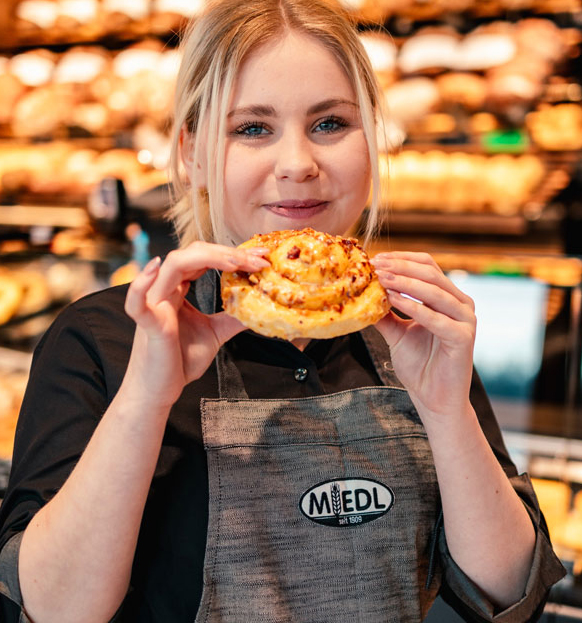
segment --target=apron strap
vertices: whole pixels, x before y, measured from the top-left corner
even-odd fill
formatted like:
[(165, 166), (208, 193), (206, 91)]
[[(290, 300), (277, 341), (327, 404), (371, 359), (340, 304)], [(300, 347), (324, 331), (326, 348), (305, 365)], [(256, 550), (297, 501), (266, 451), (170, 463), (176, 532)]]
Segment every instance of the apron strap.
[[(248, 399), (240, 372), (233, 361), (227, 349), (227, 344), (224, 344), (218, 352), (215, 361), (217, 372), (219, 398)], [(209, 270), (195, 281), (195, 296), (197, 309), (206, 314), (212, 314), (219, 311), (219, 272), (214, 270)]]
[(218, 300), (218, 289), (217, 285), (218, 279), (218, 271), (209, 269), (199, 278), (194, 283), (196, 306), (203, 314), (212, 314), (217, 312)]
[(227, 344), (224, 344), (219, 350), (215, 359), (217, 369), (219, 398), (236, 399), (248, 399), (241, 374), (231, 357), (227, 349)]
[(360, 332), (377, 372), (381, 380), (386, 386), (404, 389), (403, 385), (395, 374), (391, 360), (389, 347), (383, 337), (375, 327), (369, 326), (364, 329)]

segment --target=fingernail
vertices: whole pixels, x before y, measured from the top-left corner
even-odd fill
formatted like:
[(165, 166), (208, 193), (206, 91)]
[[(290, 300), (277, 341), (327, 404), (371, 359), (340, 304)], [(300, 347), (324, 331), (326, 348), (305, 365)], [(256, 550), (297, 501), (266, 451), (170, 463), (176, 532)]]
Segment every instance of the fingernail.
[(257, 269), (265, 268), (269, 266), (270, 266), (270, 262), (264, 258), (260, 257), (253, 257), (249, 258), (248, 263), (252, 266)]
[(143, 270), (144, 274), (148, 274), (146, 275), (153, 274), (159, 267), (161, 262), (161, 258), (159, 256), (155, 256), (157, 257), (152, 258), (146, 265)]
[(255, 247), (248, 249), (248, 253), (253, 254), (251, 255), (262, 256), (268, 254), (270, 251), (270, 249), (265, 247)]
[(370, 261), (373, 266), (378, 269), (389, 269), (393, 266), (393, 262), (389, 259), (385, 258), (372, 258)]
[(393, 273), (383, 270), (377, 270), (376, 273), (379, 279), (383, 281), (390, 281), (395, 279), (395, 275)]

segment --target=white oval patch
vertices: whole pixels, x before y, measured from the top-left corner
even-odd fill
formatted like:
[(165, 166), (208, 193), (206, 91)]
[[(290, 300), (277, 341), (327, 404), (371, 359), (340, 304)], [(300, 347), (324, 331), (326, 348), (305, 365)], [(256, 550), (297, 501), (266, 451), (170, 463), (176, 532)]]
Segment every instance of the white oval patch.
[(337, 527), (354, 527), (377, 519), (389, 511), (394, 501), (394, 495), (390, 488), (376, 481), (365, 478), (345, 478), (326, 481), (315, 486), (305, 492), (302, 496), (299, 503), (301, 512), (310, 520), (323, 525)]

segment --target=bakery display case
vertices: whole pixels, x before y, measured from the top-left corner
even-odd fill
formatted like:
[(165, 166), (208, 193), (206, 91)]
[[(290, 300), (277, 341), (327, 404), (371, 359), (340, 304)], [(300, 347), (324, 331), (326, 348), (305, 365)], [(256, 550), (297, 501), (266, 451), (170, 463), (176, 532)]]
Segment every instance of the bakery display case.
[[(491, 396), (509, 448), (519, 467), (531, 472), (557, 548), (572, 572), (557, 588), (547, 615), (561, 621), (582, 620), (581, 576), (582, 565), (582, 433), (581, 342), (582, 316), (582, 0), (343, 0), (358, 22), (360, 35), (381, 84), (388, 123), (377, 132), (381, 153), (383, 231), (373, 249), (426, 250), (477, 301), (480, 341), (476, 346), (476, 365)], [(179, 29), (200, 11), (205, 0), (6, 0), (0, 4), (0, 350), (0, 492), (10, 463), (11, 441), (33, 347), (61, 307), (88, 291), (129, 280), (149, 255), (165, 254), (176, 242), (162, 214), (171, 201), (167, 175), (172, 88), (179, 63)]]
[(364, 29), (361, 36), (381, 79), (390, 124), (379, 141), (387, 146), (383, 168), (388, 179), (384, 204), (389, 207), (390, 233), (433, 231), (469, 233), (477, 227), (481, 232), (526, 234), (545, 214), (556, 195), (569, 185), (582, 148), (582, 125), (579, 8), (568, 14), (550, 15), (542, 5), (534, 2), (519, 6), (499, 3), (496, 14), (491, 3), (489, 17), (483, 18), (480, 3), (468, 3), (464, 13), (419, 23), (396, 13), (387, 13), (389, 33)]
[[(385, 0), (378, 2), (359, 1), (347, 3), (360, 25), (362, 39), (381, 82), (389, 121), (378, 137), (385, 153), (382, 167), (388, 183), (384, 204), (390, 207), (392, 233), (411, 225), (436, 224), (443, 228), (471, 227), (477, 213), (480, 225), (497, 233), (504, 223), (511, 229), (538, 219), (554, 195), (567, 185), (582, 142), (582, 88), (580, 84), (580, 5), (574, 0), (559, 2), (524, 1), (510, 2)], [(178, 65), (177, 34), (187, 18), (194, 17), (203, 4), (173, 0), (8, 0), (0, 11), (0, 86), (4, 95), (0, 107), (0, 204), (84, 205), (91, 188), (102, 178), (113, 175), (123, 180), (130, 193), (140, 193), (165, 182), (172, 87)], [(482, 192), (474, 193), (476, 180)]]

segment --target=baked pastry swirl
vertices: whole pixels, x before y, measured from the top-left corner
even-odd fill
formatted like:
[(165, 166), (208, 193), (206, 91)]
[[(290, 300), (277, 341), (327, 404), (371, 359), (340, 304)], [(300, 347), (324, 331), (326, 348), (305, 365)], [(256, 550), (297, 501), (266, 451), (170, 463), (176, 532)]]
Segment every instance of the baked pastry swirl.
[(225, 311), (239, 320), (247, 327), (263, 335), (291, 340), (299, 337), (316, 338), (329, 338), (359, 330), (380, 320), (390, 308), (387, 297), (366, 254), (355, 239), (331, 235), (308, 228), (301, 230), (286, 230), (256, 235), (242, 244), (239, 248), (264, 247), (271, 250), (264, 256), (272, 265), (257, 272), (250, 273), (239, 271), (222, 274), (221, 293)]

